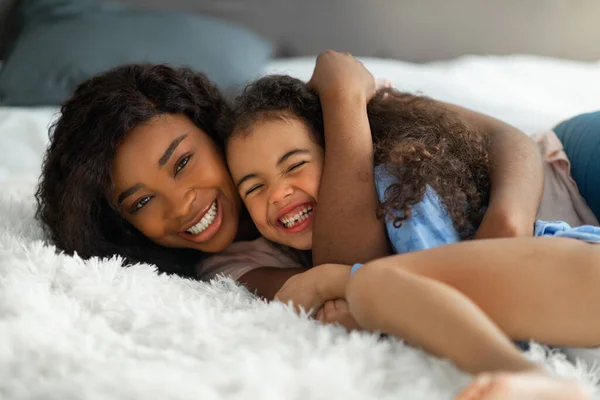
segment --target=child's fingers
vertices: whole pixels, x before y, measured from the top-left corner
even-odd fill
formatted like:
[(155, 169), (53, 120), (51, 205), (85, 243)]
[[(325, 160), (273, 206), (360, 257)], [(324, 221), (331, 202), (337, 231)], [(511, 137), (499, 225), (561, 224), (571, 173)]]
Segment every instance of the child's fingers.
[(343, 299), (337, 299), (326, 302), (322, 309), (323, 309), (323, 314), (324, 322), (329, 323), (341, 322), (339, 321), (344, 318), (345, 315), (349, 313), (348, 307), (346, 301)]
[(333, 300), (326, 302), (323, 307), (324, 313), (324, 317), (326, 322), (331, 322), (332, 318), (334, 318), (337, 313), (336, 306), (336, 300)]
[(325, 323), (328, 323), (335, 322), (335, 318), (337, 314), (336, 305), (336, 300), (329, 300), (325, 302), (325, 304), (321, 307), (320, 311), (322, 315), (322, 317), (321, 321)]
[(346, 299), (341, 299), (330, 300), (326, 302), (318, 311), (315, 318), (321, 322), (327, 324), (339, 324), (349, 330), (360, 329), (360, 327), (354, 320), (351, 314)]
[(337, 323), (343, 326), (349, 331), (361, 329), (352, 316), (347, 302), (346, 300), (341, 298), (335, 300), (333, 309), (330, 309), (330, 314), (325, 316), (329, 323)]
[(337, 311), (338, 312), (349, 312), (349, 309), (347, 301), (344, 299), (340, 298), (335, 300), (335, 308)]
[(324, 309), (322, 306), (317, 312), (315, 319), (323, 323), (325, 323)]

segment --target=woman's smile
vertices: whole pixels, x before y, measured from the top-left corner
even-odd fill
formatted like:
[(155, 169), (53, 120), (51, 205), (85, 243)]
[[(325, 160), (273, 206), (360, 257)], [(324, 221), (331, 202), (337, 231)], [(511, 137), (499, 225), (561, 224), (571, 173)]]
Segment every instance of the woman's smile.
[(118, 148), (113, 161), (112, 174), (115, 188), (113, 196), (124, 218), (146, 236), (156, 243), (168, 247), (186, 247), (208, 252), (218, 252), (228, 246), (236, 236), (241, 203), (220, 152), (213, 141), (186, 116), (165, 114), (133, 128)]

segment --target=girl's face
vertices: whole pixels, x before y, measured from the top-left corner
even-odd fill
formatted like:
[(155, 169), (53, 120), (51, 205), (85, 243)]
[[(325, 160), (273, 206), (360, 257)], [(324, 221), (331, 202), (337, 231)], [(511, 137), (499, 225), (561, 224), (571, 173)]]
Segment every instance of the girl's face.
[(114, 187), (111, 200), (117, 205), (121, 215), (142, 233), (156, 243), (165, 247), (191, 248), (206, 252), (218, 252), (230, 245), (236, 236), (241, 204), (221, 153), (214, 142), (185, 115), (165, 114), (132, 129), (117, 149), (112, 165), (112, 176)]
[(234, 181), (239, 193), (260, 233), (272, 241), (298, 249), (307, 250), (312, 248), (312, 225), (319, 190), (324, 154), (323, 149), (311, 139), (309, 128), (300, 120), (290, 117), (283, 119), (262, 120), (255, 123), (246, 131), (234, 135), (227, 144), (227, 161)]

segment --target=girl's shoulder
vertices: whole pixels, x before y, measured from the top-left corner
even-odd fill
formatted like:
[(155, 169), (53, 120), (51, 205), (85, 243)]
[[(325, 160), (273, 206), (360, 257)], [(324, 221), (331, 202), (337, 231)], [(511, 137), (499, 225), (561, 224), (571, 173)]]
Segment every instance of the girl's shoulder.
[(302, 267), (301, 263), (290, 253), (286, 252), (274, 245), (265, 238), (261, 237), (255, 240), (234, 242), (224, 250), (205, 259), (196, 266), (196, 273), (198, 278), (204, 280), (208, 280), (213, 278), (218, 275), (223, 275), (231, 278), (237, 280), (245, 274), (252, 270), (259, 268), (266, 267), (291, 268)]

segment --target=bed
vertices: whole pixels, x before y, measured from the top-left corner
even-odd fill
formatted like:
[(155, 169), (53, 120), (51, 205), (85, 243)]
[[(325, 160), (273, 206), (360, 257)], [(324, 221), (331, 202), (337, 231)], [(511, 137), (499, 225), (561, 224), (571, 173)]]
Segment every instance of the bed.
[[(376, 77), (389, 79), (395, 87), (401, 90), (428, 95), (437, 99), (457, 104), (485, 113), (514, 125), (529, 134), (548, 129), (563, 120), (580, 113), (600, 110), (600, 61), (587, 62), (563, 60), (529, 55), (507, 56), (464, 56), (452, 60), (419, 64), (387, 59), (369, 58), (360, 58)], [(4, 153), (0, 162), (0, 180), (6, 181), (37, 173), (47, 141), (48, 127), (58, 111), (58, 107), (0, 107), (0, 148), (12, 151)], [(306, 80), (310, 78), (315, 60), (315, 56), (271, 60), (264, 67), (261, 74), (287, 74)]]
[[(448, 399), (471, 379), (445, 360), (439, 360), (396, 340), (379, 340), (373, 335), (358, 333), (347, 334), (342, 328), (320, 325), (303, 316), (299, 318), (285, 305), (262, 302), (227, 278), (205, 283), (157, 275), (152, 266), (142, 265), (121, 269), (118, 259), (86, 261), (56, 253), (53, 247), (44, 244), (42, 232), (34, 220), (34, 201), (32, 195), (47, 140), (47, 129), (59, 110), (55, 107), (0, 107), (0, 239), (0, 399), (94, 399), (98, 398), (217, 399)], [(361, 59), (376, 77), (388, 78), (399, 89), (422, 93), (481, 111), (513, 124), (530, 134), (545, 129), (577, 113), (600, 109), (600, 62), (564, 61), (536, 56), (465, 56), (453, 60), (422, 64), (372, 58)], [(573, 362), (568, 362), (564, 353), (533, 344), (527, 356), (543, 362), (559, 375), (578, 378), (592, 385), (599, 383), (594, 351), (570, 352)], [(311, 73), (315, 57), (270, 60), (261, 73), (285, 73), (307, 79)]]

